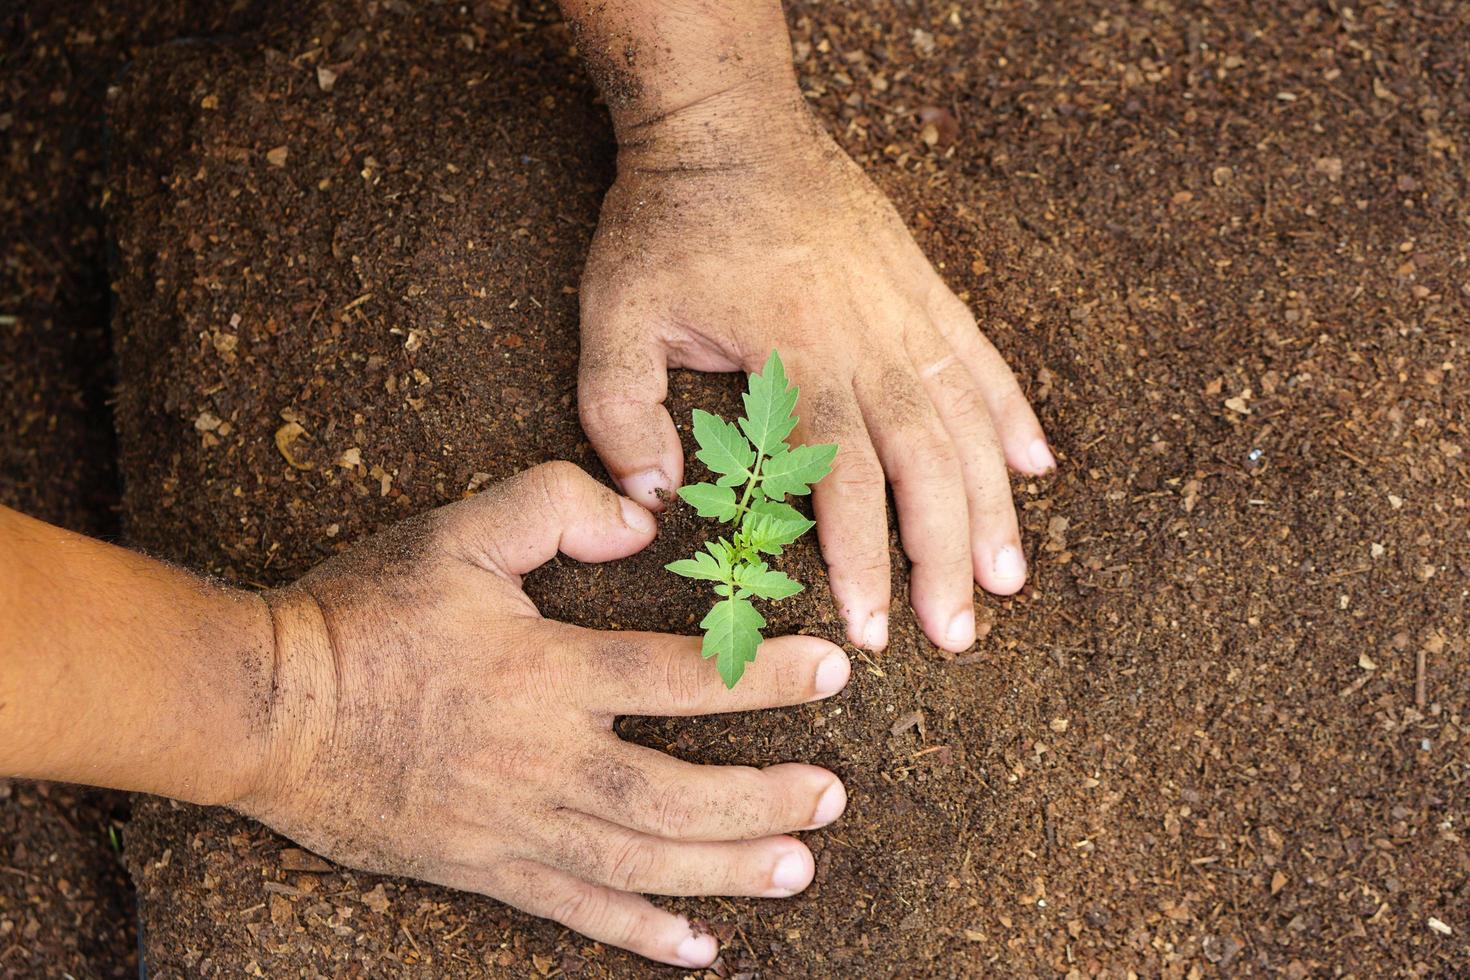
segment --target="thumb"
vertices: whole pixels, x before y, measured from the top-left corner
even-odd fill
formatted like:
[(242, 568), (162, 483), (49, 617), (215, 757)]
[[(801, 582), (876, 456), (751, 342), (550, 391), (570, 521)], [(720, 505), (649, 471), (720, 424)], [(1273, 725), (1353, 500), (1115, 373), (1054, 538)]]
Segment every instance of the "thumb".
[(584, 311), (578, 394), (579, 412), (583, 428), (611, 475), (630, 497), (652, 510), (660, 510), (681, 483), (683, 471), (682, 449), (672, 419), (662, 403), (667, 395), (667, 362), (660, 346), (636, 327), (619, 323), (622, 313), (606, 314), (594, 308)]
[(475, 496), (446, 507), (448, 534), (472, 562), (487, 569), (513, 576), (523, 575), (550, 560), (558, 551), (582, 562), (600, 562), (623, 558), (645, 548), (656, 535), (656, 522), (648, 511), (602, 485), (572, 463), (557, 460), (528, 469)]

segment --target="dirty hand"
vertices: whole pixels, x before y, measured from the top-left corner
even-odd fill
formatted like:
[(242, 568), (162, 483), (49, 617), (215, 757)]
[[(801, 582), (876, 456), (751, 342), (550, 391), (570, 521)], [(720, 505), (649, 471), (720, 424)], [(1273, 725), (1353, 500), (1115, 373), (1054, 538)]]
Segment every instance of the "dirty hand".
[(813, 878), (812, 854), (788, 833), (829, 824), (845, 808), (845, 790), (831, 771), (787, 763), (763, 769), (693, 765), (620, 740), (611, 729), (616, 714), (688, 715), (792, 705), (825, 697), (844, 687), (851, 668), (840, 648), (817, 638), (789, 636), (764, 643), (759, 665), (735, 691), (726, 691), (713, 665), (700, 659), (698, 638), (580, 628), (543, 619), (520, 588), (520, 577), (561, 552), (581, 562), (621, 559), (645, 547), (656, 534), (652, 515), (565, 463), (534, 468), (467, 500), (401, 524), (316, 568), (293, 585), (268, 595), (277, 641), (275, 689), (268, 712), (271, 733), (265, 774), (236, 808), (341, 864), (373, 872), (405, 875), (488, 895), (602, 941), (669, 963), (701, 968), (715, 959), (717, 942), (635, 894), (779, 896), (800, 892)]
[(1027, 575), (1006, 467), (1037, 475), (1055, 466), (1047, 441), (1012, 372), (923, 254), (890, 203), (809, 114), (799, 93), (781, 99), (738, 91), (638, 125), (621, 125), (618, 178), (606, 197), (583, 280), (580, 414), (587, 434), (625, 493), (656, 510), (684, 477), (680, 442), (664, 402), (669, 367), (713, 371), (758, 370), (771, 350), (779, 347), (791, 379), (801, 386), (797, 440), (840, 445), (832, 474), (813, 491), (819, 538), (851, 642), (874, 650), (886, 644), (890, 585), (884, 476), (894, 492), (904, 550), (912, 562), (911, 601), (926, 635), (944, 650), (963, 651), (976, 637), (972, 581), (997, 594), (1015, 593)]

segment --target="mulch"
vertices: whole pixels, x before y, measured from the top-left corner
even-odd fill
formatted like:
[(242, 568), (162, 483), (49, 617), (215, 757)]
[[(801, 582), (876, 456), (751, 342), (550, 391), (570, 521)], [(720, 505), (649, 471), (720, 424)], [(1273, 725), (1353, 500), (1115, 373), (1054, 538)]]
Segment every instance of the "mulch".
[[(891, 195), (929, 253), (1024, 379), (1063, 461), (1055, 478), (1016, 483), (1034, 583), (1008, 601), (978, 595), (987, 635), (970, 655), (945, 657), (899, 612), (885, 653), (859, 658), (850, 690), (823, 705), (732, 718), (622, 721), (623, 736), (707, 762), (815, 761), (841, 773), (852, 797), (844, 820), (807, 838), (819, 860), (816, 884), (792, 901), (678, 901), (725, 940), (718, 976), (1207, 975), (1455, 975), (1470, 970), (1470, 859), (1464, 839), (1470, 671), (1465, 662), (1467, 330), (1470, 319), (1470, 13), (1455, 3), (1128, 8), (1071, 2), (986, 8), (793, 5), (789, 12), (803, 86), (828, 127)], [(612, 139), (565, 30), (545, 7), (314, 4), (265, 11), (257, 32), (140, 52), (107, 105), (114, 138), (109, 178), (123, 530), (131, 544), (245, 585), (282, 583), (363, 534), (546, 458), (569, 458), (601, 473), (575, 422), (576, 276), (612, 166)], [(143, 906), (150, 967), (170, 973), (644, 976), (643, 962), (471, 896), (312, 865), (287, 843), (231, 815), (145, 800), (126, 829), (126, 854)], [(694, 632), (700, 596), (659, 569), (695, 546), (708, 528), (676, 510), (649, 552), (607, 568), (557, 561), (527, 582), (545, 614), (591, 624)], [(795, 548), (786, 568), (815, 587), (777, 608), (772, 627), (841, 638), (814, 547)], [(733, 412), (738, 379), (678, 374), (670, 409)], [(289, 422), (306, 430), (286, 460), (273, 437)]]

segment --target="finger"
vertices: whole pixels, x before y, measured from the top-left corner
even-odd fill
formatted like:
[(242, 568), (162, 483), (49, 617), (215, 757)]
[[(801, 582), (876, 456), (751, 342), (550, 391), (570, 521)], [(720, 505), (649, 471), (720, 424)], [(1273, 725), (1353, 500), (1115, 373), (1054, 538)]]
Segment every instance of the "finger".
[(646, 510), (602, 485), (573, 464), (557, 460), (528, 469), (479, 494), (444, 508), (450, 538), (459, 542), (467, 558), (486, 569), (517, 577), (545, 563), (559, 551), (579, 561), (600, 562), (623, 558), (646, 547), (656, 535), (656, 521)]
[(846, 808), (847, 794), (840, 780), (827, 769), (799, 763), (778, 764), (764, 769), (736, 766), (710, 766), (688, 763), (650, 748), (617, 741), (610, 734), (582, 764), (581, 778), (568, 781), (565, 802), (568, 807), (648, 835), (674, 840), (697, 841), (751, 840), (824, 826), (836, 820)]
[(483, 873), (467, 868), (450, 886), (490, 895), (536, 917), (551, 919), (595, 941), (622, 948), (655, 961), (700, 969), (711, 964), (718, 954), (718, 943), (712, 935), (696, 933), (686, 918), (662, 911), (644, 898), (583, 881), (561, 870), (524, 860), (508, 871), (502, 870), (491, 879)]
[(931, 334), (928, 341), (915, 341), (910, 350), (917, 372), (959, 455), (969, 508), (972, 562), (975, 580), (993, 594), (1011, 595), (1024, 585), (1026, 570), (1006, 463), (984, 398), (975, 381), (942, 337)]
[(943, 649), (959, 653), (975, 642), (972, 557), (970, 553), (968, 506), (957, 451), (907, 358), (858, 378), (858, 397), (870, 432), (894, 494), (904, 550), (911, 562), (911, 601), (923, 629), (932, 642)]
[[(887, 645), (891, 585), (886, 492), (882, 467), (870, 441), (853, 391), (845, 384), (839, 387), (803, 386), (797, 408), (796, 440), (803, 444), (835, 444), (839, 447), (829, 475), (813, 487), (813, 506), (820, 549), (828, 567), (830, 588), (845, 622), (849, 642), (872, 651)], [(821, 371), (797, 373), (799, 366), (792, 369), (792, 377), (822, 377)]]
[(1040, 424), (1012, 371), (992, 344), (979, 329), (971, 311), (946, 288), (934, 314), (934, 319), (943, 334), (975, 379), (983, 394), (1007, 461), (1013, 470), (1034, 475), (1047, 473), (1056, 467), (1056, 461)]
[(814, 861), (806, 846), (791, 836), (735, 841), (683, 841), (651, 836), (575, 811), (562, 812), (563, 824), (540, 859), (581, 879), (620, 891), (676, 896), (722, 895), (778, 898), (793, 895), (807, 887), (814, 875)]
[(590, 711), (615, 715), (689, 716), (755, 710), (799, 704), (831, 696), (846, 686), (851, 670), (847, 655), (836, 645), (816, 637), (794, 635), (769, 639), (760, 644), (756, 660), (733, 689), (726, 689), (712, 659), (702, 658), (700, 638), (644, 632), (600, 631), (547, 623), (546, 628), (558, 634), (552, 642), (561, 671), (588, 679), (580, 699)]
[(683, 465), (682, 449), (672, 419), (663, 403), (667, 395), (667, 362), (663, 351), (651, 338), (649, 327), (628, 305), (597, 298), (584, 307), (578, 390), (579, 412), (583, 428), (611, 475), (629, 496), (650, 509), (661, 510), (682, 481)]

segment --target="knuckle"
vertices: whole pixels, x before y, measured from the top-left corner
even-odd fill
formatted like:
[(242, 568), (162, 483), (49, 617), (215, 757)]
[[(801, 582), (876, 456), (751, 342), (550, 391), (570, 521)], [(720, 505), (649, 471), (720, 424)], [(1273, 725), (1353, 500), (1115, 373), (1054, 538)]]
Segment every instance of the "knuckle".
[(556, 460), (537, 465), (533, 471), (537, 475), (542, 491), (552, 504), (568, 499), (575, 496), (581, 482), (582, 472), (575, 464), (562, 460)]
[(831, 575), (838, 589), (853, 584), (867, 584), (881, 579), (891, 573), (891, 561), (886, 552), (886, 545), (871, 553), (865, 552), (854, 560), (834, 552), (830, 555), (827, 548), (823, 548), (822, 555), (829, 566), (841, 566), (832, 568)]
[[(974, 385), (966, 384), (961, 386), (950, 395), (949, 404), (950, 413), (957, 420), (966, 424), (967, 428), (983, 433), (988, 428), (989, 410), (983, 394)], [(988, 436), (987, 441), (994, 442)]]
[(663, 656), (662, 695), (669, 709), (687, 710), (699, 704), (704, 689), (705, 663), (700, 659), (671, 651)]
[(621, 891), (639, 891), (641, 883), (648, 881), (657, 860), (654, 850), (648, 843), (633, 836), (627, 836), (612, 845), (605, 855), (605, 879), (608, 886)]
[(959, 470), (959, 458), (953, 442), (937, 423), (915, 426), (904, 439), (909, 448), (910, 461), (906, 469), (924, 479), (957, 475)]
[(626, 416), (625, 403), (622, 399), (611, 397), (605, 393), (592, 391), (579, 398), (579, 416), (584, 429), (590, 432), (603, 432), (615, 429)]
[(777, 774), (749, 768), (748, 773), (751, 787), (749, 801), (751, 812), (749, 822), (755, 836), (763, 837), (791, 830), (792, 796), (785, 781)]
[(654, 802), (655, 824), (663, 835), (675, 839), (686, 837), (697, 824), (697, 807), (688, 788), (684, 786), (675, 784), (666, 786), (659, 790)]
[(868, 490), (881, 490), (884, 484), (884, 473), (875, 456), (867, 453), (850, 452), (845, 454), (840, 451), (833, 464), (831, 479), (841, 488), (861, 491)]
[(584, 932), (594, 928), (596, 923), (600, 922), (605, 918), (607, 910), (607, 901), (605, 895), (597, 889), (579, 884), (571, 888), (552, 905), (550, 912), (550, 918), (564, 925)]

